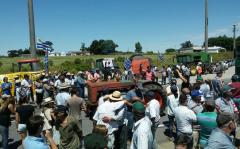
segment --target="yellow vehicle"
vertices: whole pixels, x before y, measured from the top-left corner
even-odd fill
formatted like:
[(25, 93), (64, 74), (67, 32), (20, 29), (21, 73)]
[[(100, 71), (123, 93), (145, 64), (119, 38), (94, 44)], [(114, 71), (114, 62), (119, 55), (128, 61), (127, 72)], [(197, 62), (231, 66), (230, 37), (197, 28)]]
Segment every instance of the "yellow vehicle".
[[(24, 79), (24, 75), (26, 74), (30, 76), (29, 77), (32, 81), (36, 81), (36, 79), (40, 76), (43, 71), (35, 71), (25, 72), (21, 72), (21, 65), (23, 64), (30, 63), (31, 69), (32, 71), (32, 63), (36, 63), (40, 61), (41, 60), (35, 59), (29, 59), (25, 60), (18, 60), (17, 63), (18, 61), (19, 70), (20, 72), (5, 74), (1, 74), (0, 77), (0, 84), (4, 83), (3, 82), (3, 78), (6, 77), (8, 78), (8, 81), (12, 83), (12, 89), (11, 91), (13, 96), (14, 94), (14, 86), (15, 88), (14, 84), (15, 78), (17, 76), (19, 76), (19, 79), (22, 80)], [(2, 94), (1, 87), (0, 89), (0, 90)]]

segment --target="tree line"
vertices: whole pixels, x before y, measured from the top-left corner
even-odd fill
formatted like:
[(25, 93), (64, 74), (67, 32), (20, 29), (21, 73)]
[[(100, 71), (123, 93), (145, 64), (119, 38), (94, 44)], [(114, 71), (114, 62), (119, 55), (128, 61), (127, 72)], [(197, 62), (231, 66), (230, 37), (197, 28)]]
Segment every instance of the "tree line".
[[(231, 37), (229, 37), (225, 35), (222, 36), (214, 37), (209, 38), (208, 41), (208, 47), (219, 46), (224, 48), (228, 51), (233, 51), (233, 38)], [(187, 41), (186, 41), (180, 44), (181, 48), (189, 48), (194, 46), (194, 44), (189, 40)], [(171, 48), (165, 50), (165, 53), (171, 53), (176, 52), (177, 49)], [(239, 35), (236, 39), (236, 47), (239, 48), (240, 48), (240, 37)], [(204, 47), (205, 43), (204, 44), (203, 42), (202, 47)]]
[[(98, 55), (99, 54), (110, 54), (118, 52), (116, 49), (118, 46), (119, 45), (112, 40), (105, 40), (101, 39), (99, 40), (93, 40), (89, 47), (86, 47), (84, 42), (83, 44), (82, 42), (80, 49), (81, 52), (89, 52), (92, 54)], [(228, 51), (233, 51), (233, 38), (231, 37), (227, 37), (225, 34), (224, 36), (212, 37), (208, 39), (208, 45), (209, 47), (214, 46), (219, 46), (224, 48)], [(28, 49), (20, 49), (18, 50), (9, 50), (8, 52), (8, 56), (11, 57), (18, 57), (22, 55), (23, 54), (30, 54), (30, 50)], [(142, 53), (142, 46), (140, 42), (136, 42), (135, 44), (135, 48), (134, 52), (137, 53)], [(183, 48), (193, 47), (193, 43), (189, 40), (180, 44), (182, 49)], [(39, 49), (36, 50), (38, 56), (42, 56), (46, 54), (45, 53), (43, 50)], [(176, 52), (177, 49), (171, 48), (165, 50), (165, 53), (171, 53)], [(240, 37), (239, 35), (236, 39), (236, 46), (240, 48)], [(201, 46), (204, 46), (204, 42), (203, 45)]]

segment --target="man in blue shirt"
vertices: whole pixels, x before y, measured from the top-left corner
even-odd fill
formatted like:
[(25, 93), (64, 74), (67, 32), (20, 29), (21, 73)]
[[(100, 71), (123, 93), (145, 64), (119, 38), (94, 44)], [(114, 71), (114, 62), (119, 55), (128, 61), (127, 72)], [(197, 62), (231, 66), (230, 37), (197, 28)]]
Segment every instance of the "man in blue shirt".
[(8, 82), (8, 78), (6, 77), (4, 77), (3, 80), (3, 82), (1, 86), (2, 90), (2, 95), (5, 95), (3, 94), (7, 95), (11, 95), (11, 93), (12, 83)]
[(234, 115), (233, 113), (223, 112), (221, 113), (219, 113), (217, 117), (217, 122), (218, 128), (214, 129), (211, 134), (208, 140), (208, 144), (206, 148), (207, 149), (220, 149), (218, 148), (225, 149), (235, 149), (235, 147), (233, 144), (232, 140), (230, 136), (230, 133), (236, 129), (236, 123), (234, 119)]
[(42, 117), (40, 116), (34, 116), (28, 119), (30, 120), (27, 123), (28, 136), (24, 139), (23, 144), (23, 148), (26, 149), (50, 149), (51, 146), (51, 149), (57, 149), (57, 147), (53, 140), (53, 139), (50, 132), (48, 131), (46, 131), (45, 136), (50, 144), (50, 147), (45, 141), (44, 143), (44, 139), (41, 136), (41, 134), (44, 122)]

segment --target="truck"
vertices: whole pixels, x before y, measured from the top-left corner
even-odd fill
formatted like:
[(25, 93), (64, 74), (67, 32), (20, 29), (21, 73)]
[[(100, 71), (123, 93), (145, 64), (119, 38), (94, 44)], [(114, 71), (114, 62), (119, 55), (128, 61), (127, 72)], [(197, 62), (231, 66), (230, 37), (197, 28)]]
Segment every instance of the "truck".
[(186, 66), (189, 66), (191, 70), (191, 74), (194, 75), (196, 74), (196, 67), (199, 62), (201, 62), (203, 67), (203, 73), (211, 73), (212, 71), (211, 67), (210, 67), (212, 62), (212, 58), (210, 54), (206, 52), (202, 51), (198, 52), (194, 52), (184, 53), (180, 53), (176, 54), (176, 61), (178, 64), (182, 64)]

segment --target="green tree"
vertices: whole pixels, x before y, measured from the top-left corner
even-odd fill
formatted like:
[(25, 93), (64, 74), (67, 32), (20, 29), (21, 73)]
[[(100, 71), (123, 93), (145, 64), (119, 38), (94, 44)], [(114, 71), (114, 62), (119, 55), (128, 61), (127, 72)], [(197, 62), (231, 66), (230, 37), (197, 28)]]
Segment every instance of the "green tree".
[[(231, 37), (227, 37), (225, 34), (224, 36), (212, 37), (208, 39), (208, 46), (210, 47), (215, 46), (219, 46), (224, 48), (229, 51), (232, 51), (233, 49), (233, 38)], [(204, 46), (204, 43), (203, 44)]]
[(85, 46), (85, 43), (82, 43), (81, 46), (80, 50), (81, 52), (85, 52), (87, 50)]
[(119, 46), (116, 44), (111, 40), (104, 40), (100, 39), (102, 40), (95, 40), (93, 41), (88, 49), (88, 51), (94, 54), (110, 54), (115, 52), (115, 49)]
[(142, 53), (142, 47), (140, 43), (141, 42), (137, 42), (136, 44), (135, 42), (135, 52), (138, 53)]
[(170, 48), (168, 49), (166, 49), (165, 52), (166, 54), (171, 53), (177, 52), (176, 51), (176, 49)]
[(193, 47), (193, 45), (190, 40), (188, 41), (186, 41), (180, 44), (181, 46), (181, 48), (188, 48)]
[(19, 57), (20, 55), (18, 50), (9, 50), (8, 53), (8, 57)]

